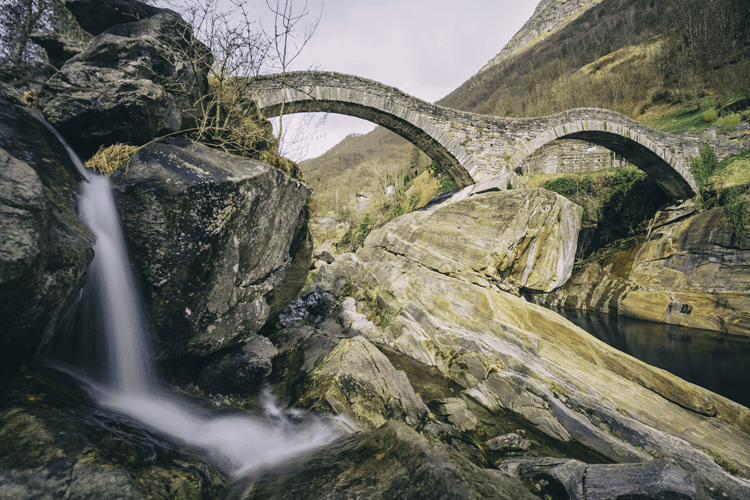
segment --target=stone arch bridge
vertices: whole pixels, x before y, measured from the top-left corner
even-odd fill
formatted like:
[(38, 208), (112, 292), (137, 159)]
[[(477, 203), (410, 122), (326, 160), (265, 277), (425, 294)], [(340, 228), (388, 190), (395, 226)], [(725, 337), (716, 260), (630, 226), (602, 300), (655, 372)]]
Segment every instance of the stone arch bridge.
[(615, 112), (603, 109), (583, 108), (539, 118), (510, 118), (481, 115), (430, 104), (391, 87), (357, 76), (328, 72), (305, 71), (255, 77), (248, 82), (250, 94), (266, 117), (303, 112), (321, 112), (343, 114), (368, 120), (397, 133), (417, 146), (446, 171), (461, 188), (519, 168), (523, 169), (526, 158), (549, 142), (561, 139), (578, 139), (600, 145), (619, 154), (651, 176), (668, 195), (675, 199), (686, 199), (695, 195), (696, 185), (688, 167), (690, 158), (698, 154), (698, 146), (692, 141), (653, 129)]

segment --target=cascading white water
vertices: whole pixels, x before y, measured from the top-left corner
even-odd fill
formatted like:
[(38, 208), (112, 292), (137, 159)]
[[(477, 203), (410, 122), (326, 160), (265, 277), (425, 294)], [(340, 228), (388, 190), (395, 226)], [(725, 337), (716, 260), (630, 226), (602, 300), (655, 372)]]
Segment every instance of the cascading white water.
[(84, 179), (79, 197), (79, 216), (95, 236), (94, 257), (87, 278), (87, 286), (94, 286), (101, 306), (110, 366), (109, 384), (94, 383), (98, 404), (131, 417), (144, 425), (175, 440), (203, 449), (231, 474), (240, 475), (259, 467), (275, 464), (327, 444), (347, 430), (340, 422), (308, 416), (302, 417), (294, 410), (279, 408), (267, 393), (262, 397), (265, 416), (240, 415), (224, 416), (211, 415), (164, 396), (157, 384), (147, 340), (147, 331), (127, 253), (109, 179), (86, 169), (75, 153), (51, 125), (37, 117), (62, 142)]
[(92, 285), (98, 290), (105, 326), (111, 380), (117, 393), (139, 395), (150, 392), (154, 384), (153, 370), (151, 366), (143, 313), (137, 299), (135, 283), (128, 262), (125, 244), (108, 177), (90, 173), (79, 200), (79, 215), (88, 228), (95, 234), (94, 257), (90, 267), (90, 277), (98, 281)]

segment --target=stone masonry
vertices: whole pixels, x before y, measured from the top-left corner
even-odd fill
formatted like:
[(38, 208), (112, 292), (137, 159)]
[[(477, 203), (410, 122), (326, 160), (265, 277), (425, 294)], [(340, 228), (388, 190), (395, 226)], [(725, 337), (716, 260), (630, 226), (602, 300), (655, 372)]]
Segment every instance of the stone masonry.
[(300, 112), (328, 112), (353, 116), (377, 123), (409, 140), (442, 166), (460, 188), (514, 170), (528, 172), (527, 159), (548, 143), (563, 139), (578, 139), (607, 148), (641, 169), (653, 178), (668, 195), (675, 199), (688, 199), (696, 192), (695, 182), (689, 170), (689, 159), (697, 155), (699, 142), (694, 139), (673, 135), (653, 129), (613, 111), (591, 108), (576, 109), (540, 118), (512, 118), (481, 115), (430, 104), (386, 85), (360, 77), (338, 73), (307, 71), (256, 77), (251, 80), (249, 91), (267, 117)]

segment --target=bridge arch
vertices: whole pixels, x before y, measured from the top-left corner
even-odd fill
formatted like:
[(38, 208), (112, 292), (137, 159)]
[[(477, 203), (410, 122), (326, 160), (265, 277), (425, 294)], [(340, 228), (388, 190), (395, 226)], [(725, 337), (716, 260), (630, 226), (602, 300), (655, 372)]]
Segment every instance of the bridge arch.
[(697, 142), (653, 129), (615, 112), (603, 109), (581, 108), (541, 118), (515, 118), (488, 116), (451, 109), (425, 102), (389, 86), (357, 76), (328, 72), (305, 71), (255, 77), (248, 81), (248, 91), (266, 117), (302, 112), (329, 112), (357, 117), (376, 123), (400, 135), (414, 144), (442, 166), (460, 188), (523, 166), (526, 159), (547, 143), (562, 139), (580, 139), (602, 146), (617, 153), (647, 173), (672, 199), (686, 199), (694, 196), (698, 189), (688, 167), (688, 158), (698, 154)]
[[(419, 108), (433, 106), (389, 86), (359, 77), (323, 72), (297, 72), (284, 74), (282, 79), (277, 75), (260, 76), (253, 79), (251, 86), (253, 97), (259, 108), (267, 118), (288, 114), (306, 112), (321, 112), (341, 114), (364, 119), (382, 126), (406, 139), (418, 147), (433, 160), (438, 162), (459, 188), (475, 184), (469, 172), (474, 165), (474, 160), (456, 140), (448, 135), (430, 116), (420, 112)], [(342, 80), (346, 80), (346, 86), (337, 86)]]
[[(675, 154), (665, 146), (670, 145), (674, 146), (674, 137), (669, 134), (649, 128), (624, 116), (610, 111), (590, 108), (580, 108), (543, 118), (542, 130), (522, 146), (522, 156), (527, 157), (548, 143), (558, 140), (572, 139), (583, 140), (603, 147), (618, 154), (648, 174), (672, 199), (687, 199), (693, 197), (697, 191), (695, 181), (686, 164), (684, 155)], [(693, 151), (693, 144), (679, 144), (675, 147), (684, 153), (685, 149)]]

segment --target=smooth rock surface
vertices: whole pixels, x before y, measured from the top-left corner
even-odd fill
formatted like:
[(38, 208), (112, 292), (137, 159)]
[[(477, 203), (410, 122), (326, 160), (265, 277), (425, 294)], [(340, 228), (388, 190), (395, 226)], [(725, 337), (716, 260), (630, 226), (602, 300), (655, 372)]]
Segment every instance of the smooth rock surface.
[[(376, 305), (381, 319), (374, 332), (363, 332), (370, 340), (381, 342), (412, 358), (435, 367), (465, 389), (462, 394), (491, 412), (509, 410), (527, 421), (537, 431), (561, 442), (576, 442), (616, 463), (646, 463), (653, 460), (652, 453), (676, 460), (683, 469), (717, 486), (733, 498), (743, 498), (738, 492), (750, 492), (750, 483), (732, 478), (700, 449), (714, 449), (746, 476), (750, 475), (750, 410), (608, 347), (551, 311), (475, 280), (468, 274), (441, 272), (421, 261), (435, 258), (426, 243), (418, 255), (389, 251), (373, 237), (353, 256), (345, 255), (321, 269), (312, 285), (330, 290), (344, 290), (358, 301), (358, 307), (363, 313)], [(446, 211), (462, 202), (443, 203)], [(338, 285), (340, 279), (349, 276), (349, 285)], [(380, 230), (389, 233), (388, 225)]]
[(419, 263), (426, 268), (461, 280), (486, 286), (547, 292), (559, 287), (569, 278), (573, 266), (580, 221), (581, 209), (563, 197), (542, 189), (525, 189), (499, 192), (485, 192), (397, 218), (386, 226), (370, 233), (366, 241), (366, 247), (380, 248)]
[(635, 241), (635, 246), (627, 246), (615, 252), (602, 263), (591, 261), (575, 271), (568, 282), (557, 291), (534, 298), (540, 303), (552, 306), (605, 312), (658, 322), (717, 331), (746, 336), (750, 335), (750, 297), (747, 292), (750, 287), (750, 227), (737, 238), (723, 208), (719, 208), (692, 215), (692, 203), (676, 207), (668, 207), (655, 216), (651, 234)]
[(127, 170), (116, 173), (112, 180), (117, 190), (116, 199), (132, 261), (144, 280), (146, 300), (149, 305), (158, 358), (202, 357), (240, 343), (254, 334), (270, 319), (278, 315), (304, 285), (312, 249), (304, 206), (309, 191), (301, 182), (291, 179), (284, 173), (258, 161), (224, 154), (185, 140), (167, 139), (144, 148), (133, 157)]
[(619, 311), (622, 315), (680, 325), (746, 335), (750, 334), (750, 228), (746, 228), (738, 239), (734, 234), (734, 229), (722, 208), (705, 211), (686, 220), (678, 221), (655, 230), (641, 248), (633, 263), (630, 279), (644, 290), (627, 294), (620, 304)]

